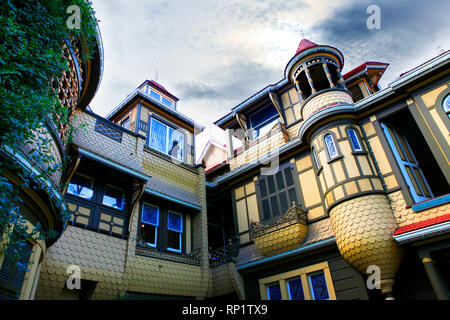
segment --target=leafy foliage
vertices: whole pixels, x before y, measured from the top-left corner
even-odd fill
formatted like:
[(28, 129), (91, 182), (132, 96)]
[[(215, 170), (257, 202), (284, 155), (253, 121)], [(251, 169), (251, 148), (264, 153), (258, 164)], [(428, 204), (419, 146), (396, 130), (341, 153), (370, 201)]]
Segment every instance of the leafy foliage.
[[(46, 192), (51, 195), (50, 187), (35, 183), (40, 179), (62, 171), (64, 163), (57, 163), (50, 152), (49, 122), (56, 123), (64, 122), (70, 125), (67, 107), (60, 104), (57, 99), (55, 87), (56, 80), (61, 78), (64, 70), (68, 70), (68, 57), (64, 55), (62, 48), (63, 44), (81, 44), (83, 49), (81, 57), (82, 61), (89, 59), (94, 47), (96, 31), (96, 22), (91, 3), (84, 0), (3, 0), (0, 4), (0, 184), (0, 232), (11, 233), (13, 228), (22, 240), (39, 237), (43, 239), (53, 235), (43, 231), (38, 223), (34, 230), (28, 230), (20, 208), (22, 201), (19, 195), (21, 188), (47, 188)], [(40, 174), (23, 169), (4, 152), (7, 147), (27, 158), (32, 163), (41, 168), (46, 168)], [(68, 28), (67, 20), (71, 17), (66, 8), (75, 5), (80, 9), (80, 28)], [(11, 171), (22, 180), (14, 183), (5, 176)], [(66, 224), (70, 212), (62, 212), (60, 217)], [(62, 186), (56, 186), (60, 192)], [(27, 153), (23, 154), (24, 146)]]

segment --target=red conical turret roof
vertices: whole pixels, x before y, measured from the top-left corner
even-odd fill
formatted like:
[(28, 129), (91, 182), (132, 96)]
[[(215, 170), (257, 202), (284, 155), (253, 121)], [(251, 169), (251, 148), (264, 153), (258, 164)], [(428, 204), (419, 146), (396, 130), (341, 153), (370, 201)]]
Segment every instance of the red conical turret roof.
[(306, 39), (302, 39), (300, 42), (300, 43), (297, 50), (296, 55), (305, 50), (310, 48), (318, 46), (317, 44), (310, 41)]

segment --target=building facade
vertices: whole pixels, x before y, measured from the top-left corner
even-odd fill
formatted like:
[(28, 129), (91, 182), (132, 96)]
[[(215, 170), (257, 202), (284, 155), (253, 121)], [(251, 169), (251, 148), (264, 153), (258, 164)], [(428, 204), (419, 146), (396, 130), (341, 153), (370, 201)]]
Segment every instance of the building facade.
[[(98, 37), (99, 54), (84, 66), (73, 57), (73, 71), (61, 96), (73, 112), (74, 138), (68, 146), (59, 146), (53, 135), (55, 155), (70, 158), (70, 166), (50, 179), (56, 195), (26, 191), (25, 212), (30, 212), (30, 224), (40, 221), (46, 228), (60, 230), (59, 238), (47, 243), (32, 243), (21, 259), (32, 262), (30, 271), (19, 275), (19, 282), (11, 283), (14, 273), (7, 250), (0, 251), (1, 298), (40, 299), (249, 299), (321, 300), (376, 299), (449, 299), (450, 277), (450, 197), (449, 193), (450, 123), (450, 52), (446, 52), (403, 74), (382, 90), (378, 83), (389, 64), (380, 62), (367, 62), (343, 75), (344, 57), (337, 48), (302, 40), (295, 55), (286, 66), (283, 79), (248, 98), (215, 123), (227, 133), (226, 146), (211, 141), (202, 156), (204, 164), (195, 164), (195, 135), (205, 128), (177, 110), (178, 98), (157, 82), (147, 79), (104, 118), (87, 108), (100, 82), (102, 66), (101, 41)], [(68, 225), (58, 225), (54, 205), (48, 202), (55, 198), (72, 213)], [(1, 156), (16, 157), (25, 167), (29, 164), (23, 155), (7, 153), (5, 148)], [(232, 147), (235, 137), (243, 143), (239, 148)], [(8, 173), (10, 181), (18, 178)]]
[(344, 57), (338, 49), (303, 39), (296, 53), (286, 66), (283, 80), (268, 86), (239, 104), (215, 123), (231, 136), (242, 138), (244, 149), (236, 155), (230, 151), (220, 174), (208, 174), (207, 189), (214, 199), (220, 195), (224, 198), (222, 205), (231, 204), (223, 209), (224, 214), (232, 212), (236, 235), (240, 238), (240, 248), (234, 267), (242, 275), (247, 299), (415, 299), (449, 299), (449, 181), (449, 147), (450, 53), (446, 52), (403, 74), (382, 90), (377, 83), (389, 64), (378, 62), (366, 62), (342, 76)]

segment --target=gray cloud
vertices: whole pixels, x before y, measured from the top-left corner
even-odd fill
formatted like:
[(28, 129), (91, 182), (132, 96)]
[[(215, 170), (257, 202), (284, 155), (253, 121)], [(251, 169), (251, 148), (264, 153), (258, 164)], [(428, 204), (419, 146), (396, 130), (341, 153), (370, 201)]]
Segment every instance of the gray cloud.
[(179, 93), (185, 100), (194, 99), (220, 99), (222, 96), (222, 94), (211, 87), (202, 83), (195, 81), (188, 82), (182, 82), (177, 85), (177, 90), (181, 93)]
[[(424, 1), (408, 1), (404, 0), (392, 1), (381, 1), (370, 1), (354, 2), (335, 11), (330, 18), (317, 21), (312, 32), (318, 35), (324, 44), (331, 44), (342, 51), (346, 60), (346, 71), (366, 61), (380, 61), (390, 63), (390, 67), (384, 78), (384, 83), (388, 83), (405, 71), (412, 68), (436, 55), (438, 46), (448, 47), (449, 41), (443, 41), (443, 35), (450, 34), (449, 24), (444, 23), (448, 18), (448, 13), (450, 9), (450, 3), (436, 0)], [(379, 6), (381, 11), (381, 30), (371, 30), (367, 28), (366, 22), (370, 14), (366, 13), (366, 8), (373, 3)]]

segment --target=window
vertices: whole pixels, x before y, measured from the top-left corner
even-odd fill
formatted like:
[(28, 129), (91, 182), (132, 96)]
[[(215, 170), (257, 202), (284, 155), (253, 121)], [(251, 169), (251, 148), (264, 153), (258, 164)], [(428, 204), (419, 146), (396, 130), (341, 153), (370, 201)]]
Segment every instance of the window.
[(183, 161), (184, 135), (180, 132), (172, 128), (153, 118), (152, 117), (151, 122), (149, 138), (149, 146), (154, 149), (158, 151), (168, 155), (179, 160), (179, 161)]
[(182, 243), (183, 221), (183, 216), (180, 214), (168, 211), (168, 220), (167, 243), (167, 250), (181, 253), (182, 247)]
[(130, 128), (130, 118), (128, 117), (123, 121), (121, 122), (121, 126), (124, 128), (129, 130)]
[(329, 158), (331, 160), (338, 157), (338, 152), (335, 141), (332, 135), (330, 134), (326, 134), (324, 137), (324, 139), (325, 143)]
[(172, 107), (172, 102), (169, 100), (163, 97), (160, 97), (163, 99), (161, 100), (163, 104), (169, 107)]
[(288, 288), (289, 300), (305, 300), (301, 278), (295, 278), (297, 279), (288, 280), (287, 283)]
[(173, 102), (166, 98), (156, 92), (152, 90), (150, 90), (150, 97), (167, 106), (171, 108), (173, 107)]
[(150, 246), (161, 251), (167, 251), (181, 254), (183, 252), (185, 240), (183, 236), (185, 219), (184, 215), (170, 210), (162, 205), (156, 206), (156, 205), (143, 202), (141, 207), (140, 230), (140, 240)]
[(324, 273), (325, 272), (321, 271), (316, 273), (308, 275), (308, 278), (311, 290), (312, 298), (314, 300), (329, 300), (329, 295)]
[(125, 197), (124, 192), (120, 189), (113, 187), (109, 185), (106, 185), (105, 188), (102, 204), (121, 210), (125, 209)]
[(265, 278), (259, 280), (260, 291), (262, 299), (275, 300), (335, 300), (336, 298), (334, 287), (328, 262), (323, 262), (314, 265), (286, 272)]
[(277, 123), (279, 115), (275, 107), (271, 105), (251, 115), (250, 116), (250, 124), (252, 129), (254, 133), (253, 138), (254, 139), (261, 137), (269, 132), (274, 126)]
[(363, 149), (362, 148), (356, 132), (355, 129), (351, 128), (349, 128), (347, 132), (350, 140), (353, 151), (357, 152), (359, 151), (363, 151)]
[(13, 233), (9, 244), (5, 252), (4, 258), (1, 264), (0, 273), (0, 300), (15, 300), (19, 298), (21, 290), (25, 277), (32, 251), (32, 245), (28, 243), (19, 244), (17, 235)]
[(263, 222), (269, 223), (281, 218), (292, 205), (292, 201), (298, 204), (298, 200), (297, 196), (298, 192), (298, 188), (294, 178), (296, 175), (295, 166), (290, 165), (280, 170), (275, 174), (266, 176), (262, 175), (259, 176), (257, 184), (259, 192), (259, 202), (262, 214), (261, 219)]
[(321, 168), (321, 164), (320, 164), (318, 156), (314, 147), (312, 149), (312, 154), (314, 162), (315, 165), (317, 170), (319, 170)]
[(155, 91), (151, 90), (150, 93), (150, 97), (151, 97), (156, 100), (159, 101), (161, 100), (161, 96), (157, 93)]
[(93, 188), (93, 179), (83, 175), (77, 174), (72, 177), (72, 178), (68, 186), (67, 193), (84, 198), (89, 200), (92, 199), (94, 193)]
[(386, 123), (381, 123), (384, 132), (395, 158), (399, 166), (406, 183), (408, 186), (413, 199), (417, 203), (433, 197), (432, 193), (420, 167), (408, 142), (403, 134), (402, 134), (392, 126)]
[(124, 173), (114, 170), (88, 158), (83, 158), (78, 167), (77, 172), (72, 178), (69, 184), (65, 196), (68, 208), (72, 213), (70, 220), (71, 225), (110, 235), (116, 237), (125, 237), (127, 234), (127, 227), (129, 219), (128, 202), (132, 188), (132, 179)]
[(141, 221), (141, 235), (144, 241), (149, 245), (153, 247), (157, 247), (157, 235), (159, 223), (159, 208), (145, 203), (143, 205)]
[(267, 291), (268, 299), (271, 300), (282, 300), (280, 285), (277, 283), (275, 284), (274, 284), (267, 286)]
[(450, 95), (447, 95), (444, 99), (442, 105), (442, 106), (444, 110), (450, 119)]

